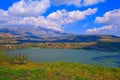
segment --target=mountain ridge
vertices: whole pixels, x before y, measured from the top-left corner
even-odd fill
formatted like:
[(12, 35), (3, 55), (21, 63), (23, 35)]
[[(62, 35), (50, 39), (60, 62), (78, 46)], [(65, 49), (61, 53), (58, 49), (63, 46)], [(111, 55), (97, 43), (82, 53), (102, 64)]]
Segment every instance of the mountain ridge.
[(120, 37), (112, 35), (95, 34), (91, 35), (85, 34), (79, 35), (68, 33), (62, 32), (55, 30), (45, 28), (41, 27), (33, 27), (35, 28), (31, 27), (33, 28), (29, 27), (31, 28), (26, 27), (24, 28), (25, 27), (18, 28), (20, 27), (16, 27), (12, 28), (0, 28), (0, 31), (1, 37), (3, 33), (3, 37), (9, 35), (7, 36), (12, 37), (17, 38), (15, 39), (19, 42), (43, 42), (41, 41), (45, 42), (43, 41), (48, 42), (92, 42), (96, 41), (94, 42), (105, 41), (113, 41), (113, 42), (115, 41), (120, 42)]

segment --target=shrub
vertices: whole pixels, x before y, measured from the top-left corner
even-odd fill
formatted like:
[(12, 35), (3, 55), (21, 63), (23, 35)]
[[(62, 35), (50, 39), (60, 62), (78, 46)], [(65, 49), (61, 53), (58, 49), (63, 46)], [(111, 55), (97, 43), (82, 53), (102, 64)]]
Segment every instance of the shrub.
[(3, 52), (5, 51), (0, 50), (0, 64), (5, 63), (3, 62), (8, 62), (9, 60), (9, 56), (8, 55)]
[(19, 65), (26, 64), (28, 60), (28, 59), (27, 55), (23, 54), (15, 54), (17, 55), (13, 54), (15, 55), (10, 55), (10, 62), (9, 60), (10, 64), (21, 64)]
[(26, 64), (28, 60), (28, 56), (24, 54), (20, 54), (8, 55), (3, 52), (5, 51), (0, 51), (0, 64), (4, 63), (4, 62), (12, 64), (18, 64), (23, 65), (21, 64)]

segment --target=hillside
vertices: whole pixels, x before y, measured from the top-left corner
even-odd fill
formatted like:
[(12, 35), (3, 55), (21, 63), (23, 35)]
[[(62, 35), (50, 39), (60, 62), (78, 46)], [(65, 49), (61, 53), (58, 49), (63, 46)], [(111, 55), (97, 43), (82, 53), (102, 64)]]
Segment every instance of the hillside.
[(10, 28), (0, 28), (0, 49), (11, 49), (28, 48), (32, 47), (47, 48), (65, 48), (82, 49), (91, 49), (98, 50), (115, 51), (120, 51), (120, 37), (111, 35), (77, 35), (65, 33), (59, 31), (43, 28), (39, 27), (35, 28), (21, 28), (23, 27), (19, 28), (15, 27), (16, 28), (12, 28), (8, 27)]
[(13, 42), (13, 44), (17, 43), (17, 38), (12, 36), (13, 35), (7, 34), (0, 34), (0, 45), (3, 44), (12, 44)]
[(59, 37), (68, 35), (69, 34), (59, 31), (50, 29), (39, 27), (11, 27), (13, 28), (9, 27), (7, 28), (0, 28), (0, 34), (8, 34), (13, 36), (19, 39), (20, 40), (37, 40), (42, 41), (40, 40), (44, 41), (47, 37), (47, 39), (51, 39), (48, 37)]
[(58, 41), (63, 42), (97, 42), (102, 41), (105, 42), (103, 41), (110, 42), (120, 42), (120, 37), (115, 36), (111, 35), (69, 35), (71, 36), (67, 36), (63, 38), (58, 40)]
[(50, 79), (55, 80), (119, 80), (120, 78), (120, 68), (110, 68), (104, 67), (100, 65), (97, 66), (91, 65), (82, 64), (70, 62), (54, 62), (50, 63), (44, 62), (38, 63), (32, 62), (27, 60), (27, 56), (25, 55), (13, 55), (11, 56), (7, 55), (1, 51), (0, 52), (0, 80), (52, 80)]
[(82, 64), (75, 63), (59, 62), (55, 62), (53, 63), (30, 63), (23, 65), (8, 65), (10, 64), (0, 66), (0, 80), (39, 80), (37, 79), (44, 80), (52, 80), (50, 79), (55, 80), (119, 80), (120, 78), (120, 69), (117, 69), (105, 68), (101, 66), (86, 65)]
[(26, 42), (40, 42), (44, 41), (53, 42), (95, 42), (93, 41), (97, 42), (99, 41), (114, 42), (120, 42), (120, 37), (115, 36), (111, 35), (75, 35), (70, 33), (66, 33), (64, 32), (51, 29), (49, 29), (41, 27), (32, 27), (28, 26), (30, 27), (12, 27), (0, 28), (0, 34), (1, 34), (0, 36), (3, 37), (12, 37), (16, 38), (18, 42), (22, 43), (23, 41), (23, 43)]

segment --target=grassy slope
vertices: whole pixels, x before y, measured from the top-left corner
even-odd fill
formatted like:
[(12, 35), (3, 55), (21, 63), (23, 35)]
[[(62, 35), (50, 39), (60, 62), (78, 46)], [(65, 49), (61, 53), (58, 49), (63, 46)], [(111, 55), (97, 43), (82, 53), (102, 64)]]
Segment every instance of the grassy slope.
[(119, 67), (118, 69), (109, 68), (105, 68), (101, 66), (85, 65), (76, 63), (62, 62), (46, 63), (34, 63), (30, 62), (24, 65), (12, 65), (5, 63), (1, 65), (0, 66), (0, 80), (120, 80), (120, 71)]
[[(101, 66), (97, 66), (81, 64), (77, 63), (63, 62), (46, 63), (39, 63), (27, 62), (26, 64), (20, 65), (20, 63), (10, 64), (10, 62), (9, 60), (13, 59), (8, 57), (10, 56), (4, 54), (4, 52), (2, 51), (0, 51), (0, 80), (120, 80), (120, 68), (106, 68)], [(21, 62), (22, 57), (21, 56), (17, 56), (17, 57), (21, 58), (21, 59), (18, 60)], [(17, 61), (18, 59), (14, 59)]]

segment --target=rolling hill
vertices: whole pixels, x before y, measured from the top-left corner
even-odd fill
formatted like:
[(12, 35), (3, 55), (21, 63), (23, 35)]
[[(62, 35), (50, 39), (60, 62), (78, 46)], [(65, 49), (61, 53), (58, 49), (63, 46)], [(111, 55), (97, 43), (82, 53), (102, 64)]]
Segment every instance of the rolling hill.
[(7, 36), (8, 41), (5, 42), (9, 42), (9, 40), (14, 40), (15, 42), (15, 40), (20, 43), (29, 42), (100, 42), (98, 41), (102, 42), (100, 41), (107, 42), (120, 42), (120, 37), (115, 36), (111, 35), (98, 35), (100, 34), (96, 35), (76, 35), (69, 33), (65, 33), (60, 31), (49, 29), (48, 29), (41, 27), (30, 27), (32, 28), (26, 27), (10, 27), (6, 28), (0, 28), (0, 37), (1, 37), (0, 39), (3, 40), (5, 36), (6, 38)]

